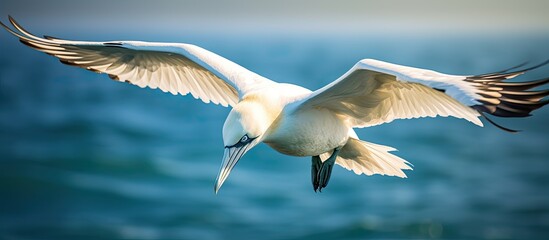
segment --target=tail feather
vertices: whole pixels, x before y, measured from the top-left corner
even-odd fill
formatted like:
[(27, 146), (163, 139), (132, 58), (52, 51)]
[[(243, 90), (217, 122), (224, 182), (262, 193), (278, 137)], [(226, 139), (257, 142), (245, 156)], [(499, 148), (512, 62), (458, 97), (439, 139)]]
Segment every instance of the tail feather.
[[(348, 170), (352, 170), (356, 174), (362, 174), (369, 175), (378, 174), (392, 176), (397, 176), (402, 178), (406, 178), (406, 174), (402, 170), (412, 170), (410, 163), (403, 159), (388, 152), (396, 150), (393, 148), (363, 141), (353, 138), (349, 138), (348, 142), (341, 150), (336, 161), (337, 164)], [(327, 158), (330, 154), (325, 154), (328, 156), (323, 156)]]

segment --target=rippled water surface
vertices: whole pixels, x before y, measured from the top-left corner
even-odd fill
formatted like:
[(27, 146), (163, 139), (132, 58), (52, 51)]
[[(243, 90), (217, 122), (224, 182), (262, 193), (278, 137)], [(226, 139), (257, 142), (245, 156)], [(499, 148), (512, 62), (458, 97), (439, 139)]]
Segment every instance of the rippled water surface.
[[(445, 118), (398, 121), (381, 126), (356, 131), (362, 139), (399, 148), (398, 155), (413, 163), (415, 170), (407, 172), (409, 179), (358, 176), (339, 167), (335, 168), (328, 188), (321, 193), (313, 192), (310, 180), (310, 159), (283, 156), (265, 145), (257, 146), (242, 159), (218, 195), (213, 194), (213, 185), (223, 153), (221, 128), (229, 109), (202, 103), (189, 97), (181, 97), (111, 81), (105, 76), (62, 65), (53, 58), (34, 52), (2, 32), (0, 42), (0, 238), (11, 239), (332, 239), (403, 238), (519, 239), (542, 238), (549, 235), (549, 109), (539, 110), (533, 117), (518, 120), (498, 119), (502, 124), (525, 130), (518, 134), (505, 133), (491, 126), (480, 128), (462, 120)], [(276, 81), (296, 83), (315, 90), (337, 78), (361, 58), (373, 58), (451, 73), (477, 74), (499, 70), (528, 60), (543, 61), (549, 56), (548, 37), (457, 38), (418, 37), (410, 39), (361, 36), (336, 37), (246, 36), (132, 36), (123, 38), (192, 42), (216, 52)], [(536, 79), (549, 75), (549, 66), (528, 74), (520, 79)], [(97, 36), (75, 35), (79, 38), (110, 39)]]

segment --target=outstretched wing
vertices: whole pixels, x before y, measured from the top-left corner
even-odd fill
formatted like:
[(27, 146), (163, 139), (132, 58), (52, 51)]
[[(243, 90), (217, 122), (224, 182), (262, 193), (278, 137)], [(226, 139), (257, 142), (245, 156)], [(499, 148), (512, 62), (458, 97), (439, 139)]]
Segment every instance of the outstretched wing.
[(40, 38), (29, 33), (10, 17), (9, 20), (15, 29), (12, 29), (0, 22), (3, 27), (11, 33), (19, 38), (21, 42), (35, 49), (57, 57), (63, 63), (83, 68), (100, 73), (105, 73), (114, 80), (126, 82), (142, 87), (158, 88), (165, 92), (184, 95), (191, 93), (194, 98), (200, 99), (206, 103), (211, 102), (225, 106), (234, 106), (248, 90), (259, 84), (271, 83), (271, 81), (240, 66), (216, 54), (196, 46), (188, 44), (127, 41), (99, 42), (70, 41), (50, 37)]
[[(549, 79), (544, 79), (531, 82), (517, 83), (501, 82), (514, 77), (534, 68), (511, 72), (512, 69), (497, 73), (474, 76), (463, 76), (442, 74), (434, 71), (403, 66), (370, 59), (365, 59), (360, 61), (350, 70), (336, 81), (314, 92), (297, 107), (295, 111), (301, 111), (313, 108), (321, 108), (328, 109), (348, 121), (350, 126), (357, 127), (367, 127), (390, 122), (396, 119), (405, 119), (425, 117), (448, 116), (465, 119), (479, 126), (483, 125), (479, 118), (485, 112), (496, 116), (509, 117), (521, 117), (528, 116), (530, 112), (546, 104), (543, 98), (548, 95), (549, 91), (525, 91), (531, 88), (545, 84)], [(504, 130), (513, 131), (497, 125)]]

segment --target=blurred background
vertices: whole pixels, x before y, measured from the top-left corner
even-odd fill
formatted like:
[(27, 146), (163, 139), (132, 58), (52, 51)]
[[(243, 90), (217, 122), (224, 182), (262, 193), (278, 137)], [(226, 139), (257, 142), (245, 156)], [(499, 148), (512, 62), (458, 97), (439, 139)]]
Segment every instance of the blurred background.
[[(454, 118), (401, 120), (377, 127), (356, 130), (362, 139), (400, 149), (396, 154), (415, 164), (407, 179), (377, 176), (358, 176), (339, 167), (335, 168), (329, 186), (321, 193), (314, 193), (310, 181), (310, 159), (284, 156), (263, 145), (256, 147), (241, 160), (218, 195), (213, 194), (213, 186), (223, 152), (221, 129), (229, 109), (214, 105), (203, 104), (189, 96), (181, 97), (111, 81), (107, 77), (60, 64), (56, 59), (28, 48), (4, 31), (0, 33), (0, 239), (388, 239), (412, 238), (507, 239), (542, 239), (549, 236), (549, 109), (541, 109), (528, 119), (494, 119), (503, 125), (524, 130), (517, 134), (506, 133), (488, 124), (484, 129)], [(453, 74), (479, 74), (501, 70), (529, 60), (533, 64), (549, 59), (549, 1), (537, 1), (279, 1), (261, 2), (249, 0), (229, 1), (53, 1), (1, 0), (0, 20), (6, 24), (8, 13), (33, 33), (80, 40), (134, 40), (193, 43), (217, 53), (275, 81), (295, 83), (314, 90), (336, 79), (362, 58), (371, 58)], [(547, 66), (519, 77), (517, 81), (532, 80), (549, 76)]]

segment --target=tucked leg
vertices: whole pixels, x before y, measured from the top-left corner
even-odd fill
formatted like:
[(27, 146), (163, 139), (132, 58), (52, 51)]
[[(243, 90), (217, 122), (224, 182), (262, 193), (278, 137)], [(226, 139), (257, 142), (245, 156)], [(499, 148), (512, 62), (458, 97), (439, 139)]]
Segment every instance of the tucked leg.
[(313, 187), (316, 193), (317, 190), (321, 192), (321, 189), (326, 187), (328, 183), (331, 176), (332, 169), (340, 149), (336, 148), (330, 157), (326, 161), (322, 162), (318, 156), (314, 156), (312, 160), (312, 177)]
[(318, 176), (322, 165), (322, 162), (319, 156), (312, 156), (312, 161), (311, 174), (313, 187), (315, 192), (318, 190), (319, 186)]

